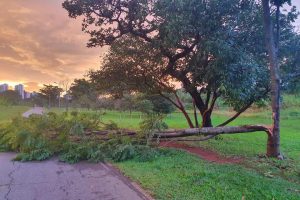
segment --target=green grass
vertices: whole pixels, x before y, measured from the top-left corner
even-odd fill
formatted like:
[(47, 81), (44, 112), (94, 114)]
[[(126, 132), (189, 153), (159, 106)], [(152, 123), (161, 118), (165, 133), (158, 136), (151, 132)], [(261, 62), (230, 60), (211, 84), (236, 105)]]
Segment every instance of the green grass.
[[(242, 199), (243, 194), (246, 199), (300, 199), (300, 136), (299, 132), (300, 128), (300, 99), (289, 96), (284, 99), (286, 104), (281, 115), (281, 149), (283, 153), (288, 159), (281, 161), (270, 159), (262, 158), (257, 155), (264, 155), (266, 151), (266, 136), (263, 132), (228, 135), (221, 136), (221, 139), (190, 143), (191, 145), (198, 146), (215, 151), (226, 156), (241, 156), (245, 157), (245, 161), (239, 165), (222, 165), (209, 163), (199, 158), (184, 152), (178, 151), (167, 156), (161, 156), (151, 162), (140, 162), (133, 160), (116, 164), (125, 174), (141, 184), (146, 189), (152, 192), (155, 198), (160, 199)], [(121, 128), (137, 129), (142, 119), (141, 113), (134, 112), (130, 115), (128, 112), (106, 111), (102, 118), (104, 122), (115, 121)], [(256, 124), (271, 124), (271, 111), (251, 110), (242, 115), (230, 125)], [(166, 118), (167, 125), (171, 128), (187, 128), (187, 124), (181, 113), (173, 113)], [(226, 120), (233, 112), (224, 108), (213, 113), (213, 124), (216, 125)], [(10, 114), (1, 113), (0, 121), (8, 118), (5, 116), (13, 116), (24, 111), (21, 107), (13, 108), (12, 106), (9, 111), (4, 111)], [(50, 111), (62, 112), (62, 109), (53, 109)]]
[(27, 111), (30, 107), (26, 106), (1, 106), (0, 104), (0, 122), (3, 122), (8, 121), (12, 118), (18, 116)]
[(265, 176), (261, 175), (256, 172), (237, 165), (225, 165), (211, 164), (185, 152), (178, 151), (174, 151), (174, 153), (160, 157), (151, 162), (138, 162), (134, 160), (123, 162), (115, 165), (128, 176), (142, 185), (146, 190), (151, 191), (155, 199), (176, 199), (181, 200), (224, 199), (232, 200), (245, 198), (246, 199), (268, 199), (285, 200), (300, 199), (299, 185), (287, 181), (279, 177), (269, 178)]

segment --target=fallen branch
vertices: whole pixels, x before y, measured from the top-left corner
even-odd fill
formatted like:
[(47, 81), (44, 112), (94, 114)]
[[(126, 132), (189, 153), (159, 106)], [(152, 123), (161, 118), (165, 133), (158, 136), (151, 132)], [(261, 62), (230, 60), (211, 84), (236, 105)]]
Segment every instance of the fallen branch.
[(194, 128), (179, 130), (168, 130), (154, 134), (154, 137), (159, 138), (171, 138), (184, 137), (201, 135), (208, 136), (214, 136), (222, 134), (228, 134), (247, 133), (252, 132), (263, 131), (267, 133), (269, 135), (271, 134), (269, 129), (267, 126), (259, 125), (247, 125), (243, 126), (223, 127), (210, 127), (198, 128)]
[[(262, 125), (246, 125), (242, 126), (222, 127), (209, 127), (199, 128), (179, 129), (181, 130), (171, 129), (154, 133), (153, 138), (158, 138), (162, 140), (167, 140), (171, 138), (179, 138), (193, 136), (206, 136), (201, 138), (186, 139), (186, 138), (182, 139), (178, 139), (175, 141), (205, 141), (213, 138), (219, 135), (224, 134), (230, 134), (247, 133), (261, 131), (266, 132), (270, 137), (271, 135), (270, 128), (266, 126)], [(110, 138), (106, 136), (110, 133), (112, 134), (116, 134), (120, 136), (125, 136), (134, 137), (137, 133), (137, 132), (129, 130), (101, 130), (96, 131), (93, 131), (85, 132), (86, 136), (91, 134), (100, 136), (102, 140), (107, 140)]]

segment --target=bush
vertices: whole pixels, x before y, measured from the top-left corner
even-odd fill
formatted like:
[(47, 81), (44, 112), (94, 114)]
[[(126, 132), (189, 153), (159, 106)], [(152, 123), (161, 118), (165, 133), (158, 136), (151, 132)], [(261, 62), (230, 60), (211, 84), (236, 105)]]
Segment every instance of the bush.
[(101, 145), (92, 142), (90, 143), (79, 143), (81, 144), (75, 143), (67, 143), (63, 151), (59, 157), (60, 160), (71, 164), (78, 162), (82, 160), (87, 160), (91, 162), (100, 162), (104, 161), (105, 157), (105, 156), (101, 149)]
[(139, 145), (137, 146), (136, 147), (136, 159), (141, 162), (147, 162), (151, 161), (155, 159), (159, 156), (162, 155), (157, 149), (152, 148), (148, 146), (143, 145)]
[(117, 147), (113, 154), (112, 155), (112, 159), (117, 162), (119, 162), (131, 159), (135, 157), (136, 156), (136, 152), (134, 146), (130, 144), (124, 144), (126, 145), (121, 145), (117, 146)]

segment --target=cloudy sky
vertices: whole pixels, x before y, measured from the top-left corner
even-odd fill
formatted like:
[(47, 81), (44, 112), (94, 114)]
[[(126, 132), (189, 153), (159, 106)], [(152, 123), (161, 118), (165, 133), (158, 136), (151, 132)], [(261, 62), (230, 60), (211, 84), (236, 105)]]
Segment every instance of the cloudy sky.
[(80, 20), (69, 19), (66, 11), (61, 6), (62, 0), (0, 0), (0, 83), (8, 82), (11, 86), (17, 83), (24, 83), (29, 91), (35, 90), (43, 83), (51, 83), (73, 78), (80, 77), (90, 69), (99, 66), (100, 60), (100, 55), (106, 50), (99, 48), (86, 48), (86, 42), (88, 38), (81, 30), (81, 24)]
[[(36, 90), (44, 83), (53, 83), (68, 79), (81, 78), (89, 69), (98, 67), (101, 61), (100, 57), (107, 50), (102, 48), (86, 48), (86, 42), (89, 37), (81, 32), (81, 21), (68, 18), (67, 13), (61, 6), (62, 0), (0, 0), (0, 83), (8, 83), (11, 85), (18, 83), (24, 83), (28, 91)], [(297, 6), (300, 9), (300, 0), (292, 0)], [(297, 23), (300, 25), (300, 19)]]

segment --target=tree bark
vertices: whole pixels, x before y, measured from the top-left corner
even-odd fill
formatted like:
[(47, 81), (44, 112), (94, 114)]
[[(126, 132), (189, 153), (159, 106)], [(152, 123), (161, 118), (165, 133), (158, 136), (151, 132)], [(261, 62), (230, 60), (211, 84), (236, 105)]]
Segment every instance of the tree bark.
[(193, 99), (193, 109), (194, 113), (195, 127), (198, 128), (199, 128), (198, 118), (197, 113), (196, 104), (195, 106), (195, 102)]
[(212, 121), (211, 118), (211, 111), (210, 109), (208, 110), (202, 114), (202, 127), (213, 127)]
[(175, 94), (174, 94), (176, 98), (177, 102), (179, 106), (178, 107), (180, 111), (181, 109), (181, 111), (185, 117), (187, 121), (190, 128), (194, 128), (194, 126), (191, 120), (191, 119), (185, 109), (183, 104), (182, 103), (180, 99), (176, 93), (175, 91)]
[(243, 126), (223, 127), (214, 127), (194, 128), (190, 129), (174, 130), (170, 130), (162, 131), (153, 135), (156, 137), (161, 138), (176, 138), (180, 137), (197, 136), (203, 135), (206, 136), (214, 136), (222, 134), (229, 134), (246, 133), (253, 132), (262, 131), (266, 132), (269, 137), (271, 135), (270, 130), (267, 126), (261, 125), (247, 125)]
[(190, 128), (194, 128), (194, 127), (193, 123), (190, 117), (186, 111), (184, 106), (181, 101), (176, 92), (174, 92), (174, 94), (176, 98), (177, 103), (175, 102), (169, 97), (163, 94), (163, 93), (159, 91), (159, 94), (167, 100), (171, 102), (174, 106), (180, 110), (186, 119), (188, 124)]
[(185, 117), (190, 128), (194, 128), (194, 126), (188, 114), (184, 108), (182, 109), (183, 108), (179, 108), (179, 109), (183, 114)]
[(277, 54), (274, 37), (274, 32), (270, 14), (269, 0), (262, 0), (263, 8), (263, 17), (265, 33), (267, 51), (268, 51), (269, 62), (271, 77), (271, 88), (272, 110), (272, 118), (273, 120), (272, 133), (269, 137), (268, 142), (267, 155), (271, 157), (276, 157), (280, 156), (280, 77), (278, 61)]

